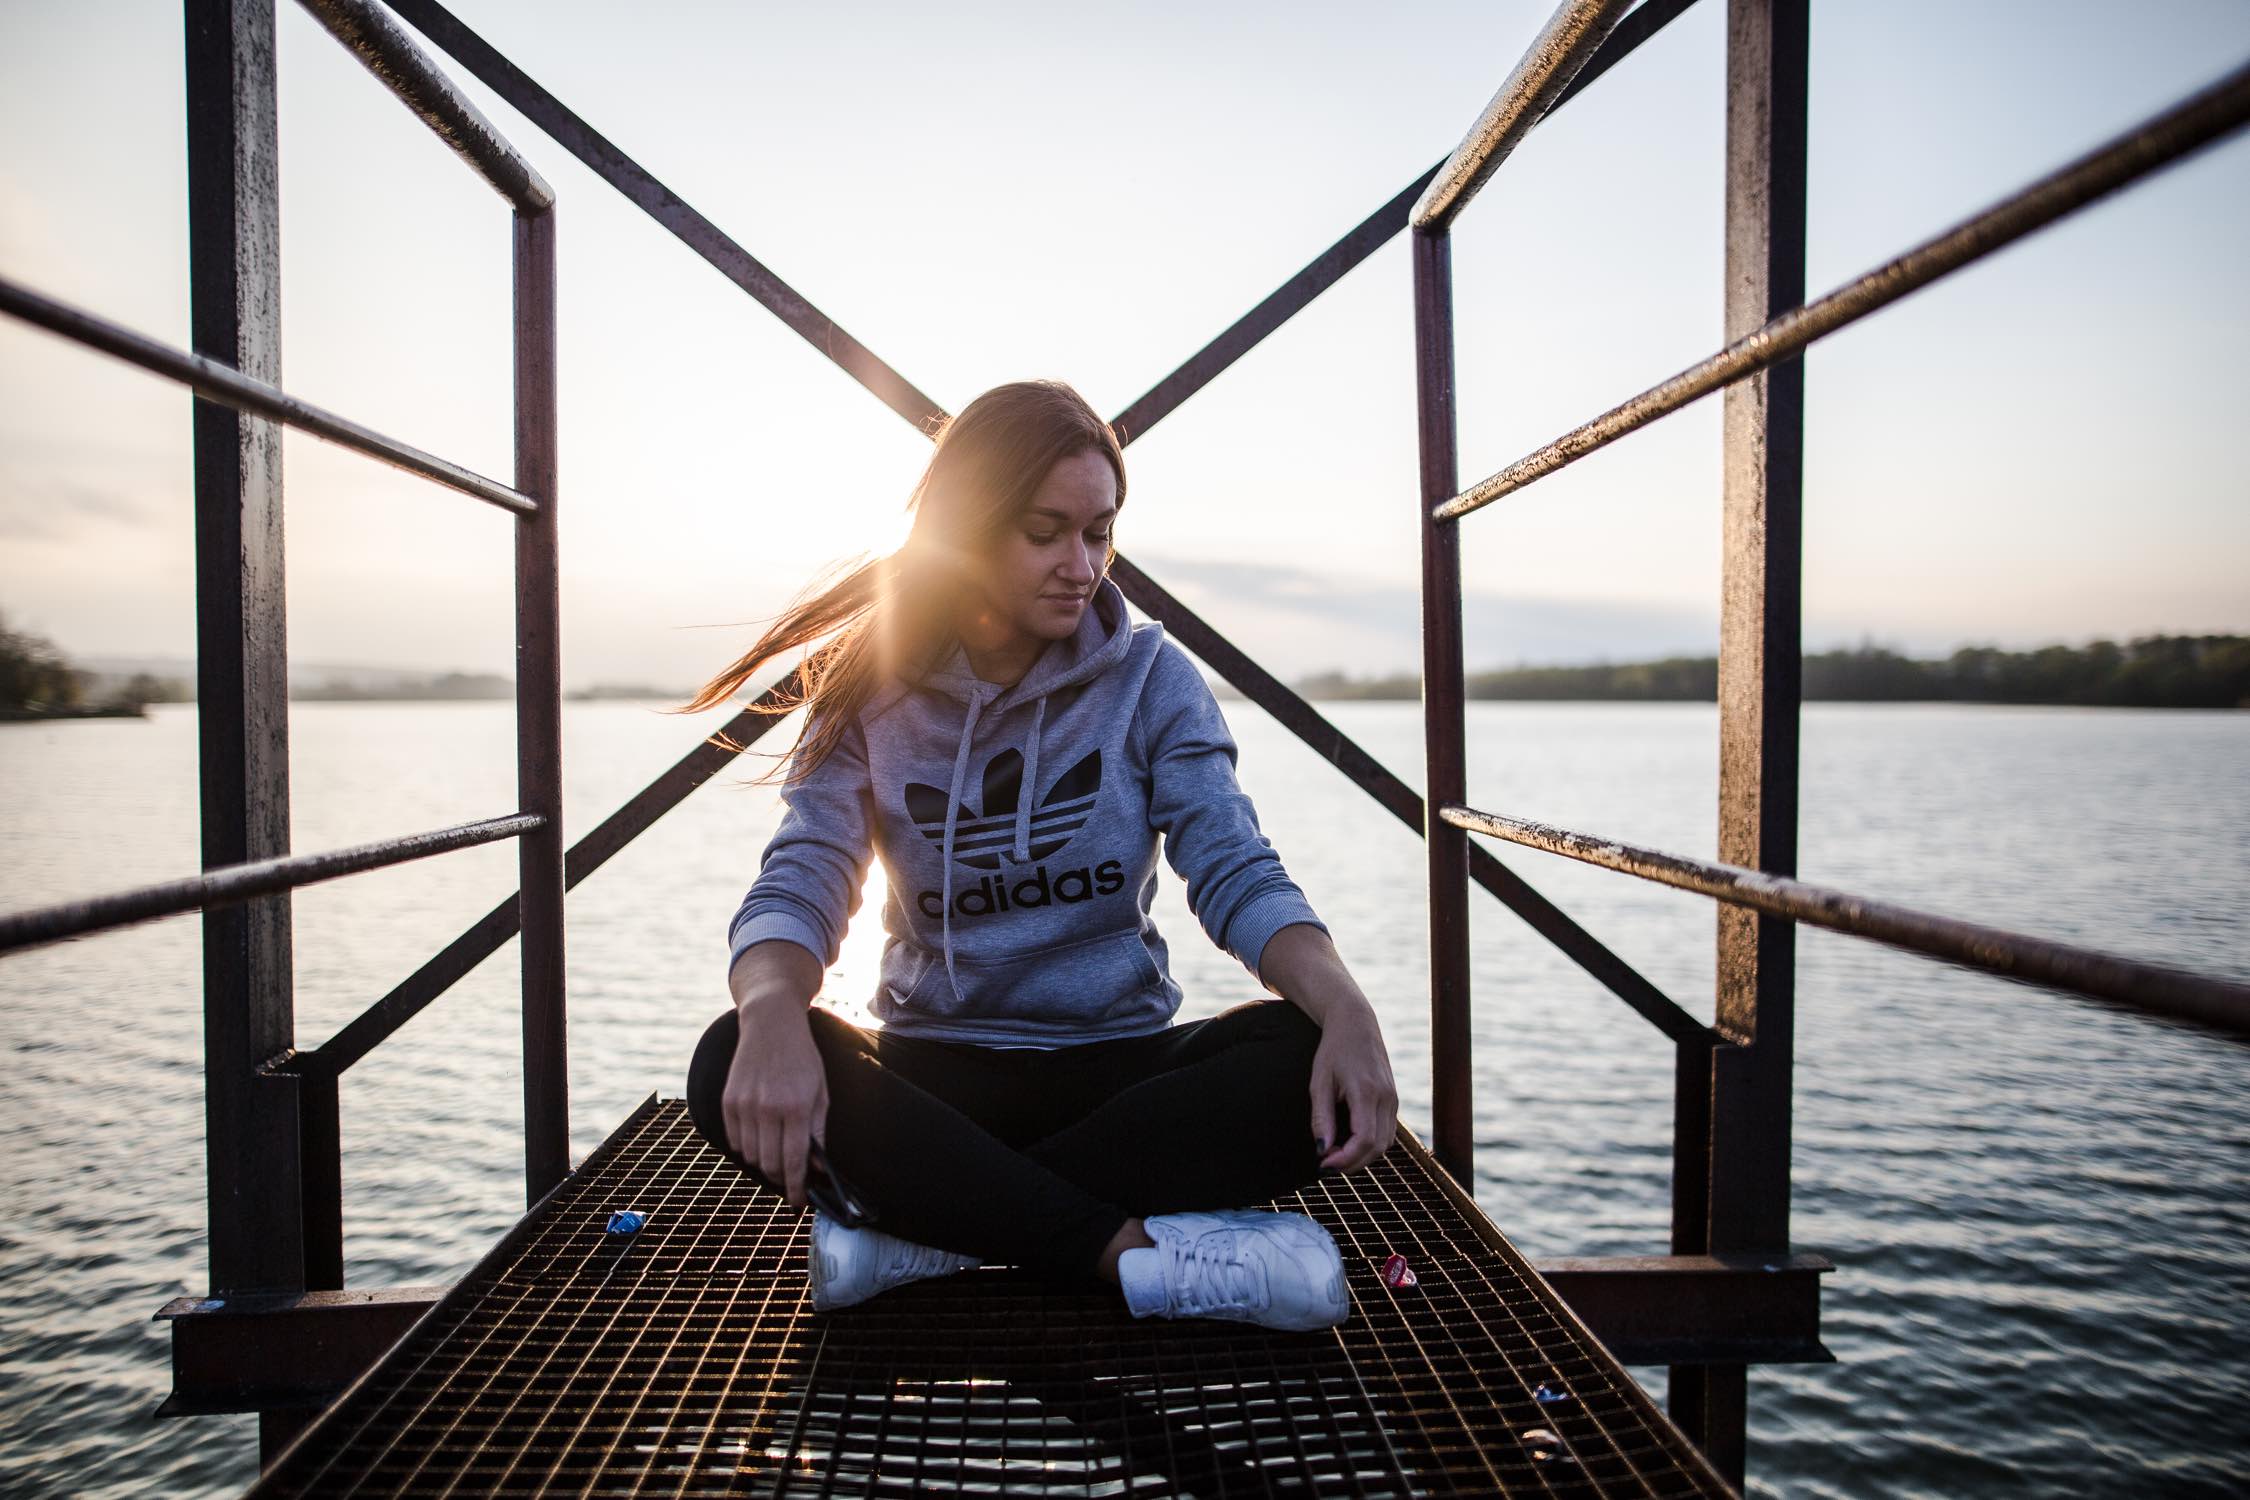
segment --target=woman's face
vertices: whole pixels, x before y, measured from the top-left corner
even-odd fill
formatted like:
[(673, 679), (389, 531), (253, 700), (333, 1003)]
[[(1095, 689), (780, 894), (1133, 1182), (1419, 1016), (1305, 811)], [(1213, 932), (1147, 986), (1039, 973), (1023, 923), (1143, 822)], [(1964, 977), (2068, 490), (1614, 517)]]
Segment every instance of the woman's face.
[(1056, 640), (1070, 638), (1106, 569), (1117, 504), (1116, 475), (1107, 459), (1097, 450), (1084, 449), (1055, 463), (1023, 512), (997, 540), (975, 578), (982, 602), (978, 622), (987, 640)]

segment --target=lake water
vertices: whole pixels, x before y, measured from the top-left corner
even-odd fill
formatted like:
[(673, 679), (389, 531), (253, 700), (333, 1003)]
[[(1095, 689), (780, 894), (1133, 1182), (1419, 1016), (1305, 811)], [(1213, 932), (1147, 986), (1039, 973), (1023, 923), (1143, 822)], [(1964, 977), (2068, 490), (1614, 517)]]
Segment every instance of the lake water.
[[(2250, 1050), (2238, 1043), (1956, 970), (1827, 933), (1801, 934), (1793, 1220), (1796, 1248), (1832, 1257), (1823, 1310), (1834, 1365), (1759, 1368), (1751, 1378), (1753, 1493), (1801, 1495), (2238, 1494), (2250, 1487)], [(254, 1418), (150, 1419), (168, 1388), (168, 1332), (149, 1317), (170, 1296), (205, 1291), (199, 923), (185, 917), (0, 960), (0, 1493), (231, 1494), (255, 1475)], [(2240, 979), (2250, 974), (2250, 715), (1824, 704), (1805, 711), (1801, 868), (1807, 879)], [(1478, 1197), (1531, 1256), (1660, 1252), (1666, 1244), (1671, 1070), (1663, 1040), (1480, 892), (1473, 894)], [(459, 1275), (522, 1210), (516, 968), (512, 944), (350, 1073), (342, 1090), (347, 1280), (353, 1285), (440, 1283)], [(574, 1161), (652, 1090), (678, 1095), (692, 1041), (724, 1004), (725, 926), (754, 871), (778, 804), (737, 772), (707, 787), (573, 894), (568, 915)], [(175, 706), (148, 721), (0, 725), (0, 910), (191, 873), (197, 861), (194, 709)], [(1420, 842), (1249, 705), (1229, 704), (1264, 825), (1384, 1016), (1407, 1123), (1427, 1137), (1429, 1085)], [(1716, 715), (1707, 705), (1479, 705), (1469, 711), (1472, 803), (1696, 855), (1715, 852)], [(312, 851), (513, 810), (512, 710), (506, 705), (298, 705), (293, 712), (294, 846)], [(298, 1037), (315, 1045), (513, 888), (514, 850), (505, 843), (308, 889), (295, 898)], [(1714, 908), (1703, 899), (1504, 846), (1496, 852), (1693, 1012), (1710, 1015)], [(583, 704), (566, 712), (567, 820), (580, 834), (715, 725), (629, 704)], [(1242, 969), (1202, 940), (1169, 873), (1158, 911), (1194, 1019), (1256, 992)], [(1420, 784), (1419, 715), (1413, 704), (1344, 704), (1331, 717), (1412, 784)], [(881, 935), (867, 912), (830, 979), (829, 1003), (862, 1021)]]

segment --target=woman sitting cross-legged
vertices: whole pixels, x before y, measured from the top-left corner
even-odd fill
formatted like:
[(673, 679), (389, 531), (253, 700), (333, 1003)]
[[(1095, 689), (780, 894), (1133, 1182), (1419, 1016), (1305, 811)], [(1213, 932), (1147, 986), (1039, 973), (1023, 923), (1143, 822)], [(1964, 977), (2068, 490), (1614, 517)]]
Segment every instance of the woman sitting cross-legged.
[[(914, 495), (908, 541), (785, 612), (750, 652), (706, 685), (687, 712), (727, 700), (771, 657), (812, 644), (798, 683), (807, 726), (788, 758), (783, 817), (731, 926), (730, 1007), (704, 1033), (689, 1070), (690, 1113), (707, 1141), (794, 1205), (815, 1204), (809, 1276), (816, 1309), (842, 1308), (902, 1283), (993, 1261), (1117, 1285), (1134, 1317), (1214, 1317), (1298, 1330), (1337, 1325), (1351, 1308), (1334, 1239), (1311, 1217), (1245, 1208), (1381, 1155), (1396, 1131), (1396, 1091), (1377, 1017), (1266, 837), (1235, 775), (1236, 747), (1209, 687), (1157, 624), (1133, 625), (1108, 570), (1126, 479), (1117, 436), (1067, 384), (1037, 380), (989, 390), (944, 427)], [(1202, 928), (1276, 994), (1189, 1024), (1171, 1024), (1183, 998), (1150, 913), (1160, 840)], [(873, 1031), (812, 1004), (878, 854), (889, 877)]]

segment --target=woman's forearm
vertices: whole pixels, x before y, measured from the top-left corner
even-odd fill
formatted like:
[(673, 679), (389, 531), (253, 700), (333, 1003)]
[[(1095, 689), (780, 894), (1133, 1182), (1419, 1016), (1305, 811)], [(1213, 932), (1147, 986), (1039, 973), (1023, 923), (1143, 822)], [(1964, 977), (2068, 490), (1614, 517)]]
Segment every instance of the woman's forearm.
[(775, 937), (746, 948), (729, 973), (729, 987), (738, 1013), (747, 1017), (750, 1012), (793, 1011), (802, 1015), (819, 991), (822, 974), (819, 959), (799, 943)]
[(1259, 978), (1268, 989), (1294, 1003), (1324, 1029), (1339, 1010), (1372, 1013), (1372, 1007), (1342, 961), (1327, 933), (1318, 927), (1302, 922), (1281, 928), (1268, 941), (1259, 959)]
[(804, 1206), (809, 1141), (819, 1138), (824, 1130), (827, 1099), (823, 1062), (812, 1034), (808, 1006), (819, 987), (822, 969), (819, 958), (804, 946), (786, 939), (767, 939), (747, 948), (728, 974), (737, 1009), (738, 1040), (721, 1099), (728, 1144), (794, 1205)]
[[(1377, 1016), (1321, 927), (1297, 922), (1279, 930), (1267, 943), (1260, 962), (1260, 980), (1306, 1013), (1321, 1029), (1321, 1041), (1311, 1063), (1309, 1124), (1322, 1169), (1353, 1171), (1388, 1150), (1396, 1135), (1397, 1092)], [(1337, 1139), (1348, 1123), (1348, 1135)]]

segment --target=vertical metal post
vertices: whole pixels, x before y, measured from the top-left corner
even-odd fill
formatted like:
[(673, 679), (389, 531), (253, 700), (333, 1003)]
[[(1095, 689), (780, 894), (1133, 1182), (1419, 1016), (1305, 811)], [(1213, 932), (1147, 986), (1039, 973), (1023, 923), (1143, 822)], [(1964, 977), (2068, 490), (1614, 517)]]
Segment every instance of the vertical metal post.
[(1421, 586), (1426, 787), (1425, 830), (1428, 863), (1433, 1089), (1433, 1151), (1438, 1162), (1468, 1189), (1474, 1191), (1470, 1040), (1470, 993), (1467, 832), (1438, 818), (1440, 806), (1466, 802), (1464, 693), (1458, 525), (1432, 521), (1429, 511), (1457, 493), (1457, 446), (1450, 240), (1443, 228), (1412, 232), (1420, 470)]
[(1675, 1077), (1671, 1250), (1676, 1256), (1705, 1254), (1709, 1243), (1708, 1203), (1712, 1062), (1716, 1043), (1707, 1033), (1683, 1039), (1676, 1044)]
[(556, 511), (558, 485), (556, 279), (555, 217), (551, 208), (536, 214), (517, 214), (514, 233), (516, 488), (540, 502), (537, 512), (519, 517), (516, 536), (517, 640), (516, 679), (520, 808), (545, 817), (544, 827), (519, 839), (526, 1173), (527, 1200), (534, 1204), (570, 1170), (565, 995), (559, 568)]
[[(1796, 873), (1801, 642), (1803, 368), (1800, 357), (1728, 387), (1724, 399), (1724, 564), (1720, 665), (1720, 860), (1773, 873)], [(1717, 1026), (1725, 1040), (1713, 1059), (1708, 1239), (1711, 1251), (1780, 1253), (1788, 1250), (1795, 933), (1790, 923), (1722, 905), (1718, 921)], [(1725, 336), (1730, 342), (1804, 301), (1808, 0), (1729, 0)], [(1739, 1483), (1744, 1469), (1745, 1372), (1739, 1365), (1673, 1373), (1674, 1413), (1727, 1477)]]
[[(281, 430), (276, 424), (197, 398), (191, 408), (195, 495), (201, 854), (206, 869), (287, 854), (290, 840)], [(297, 1085), (294, 1077), (260, 1070), (293, 1044), (291, 900), (285, 893), (203, 914), (207, 1179), (211, 1288), (214, 1294), (304, 1287)], [(187, 0), (184, 8), (192, 342), (195, 350), (267, 382), (280, 382), (278, 169), (274, 0)]]
[(303, 1189), (305, 1284), (308, 1289), (342, 1289), (344, 1285), (339, 1076), (322, 1066), (297, 1073), (301, 1116), (300, 1134)]

